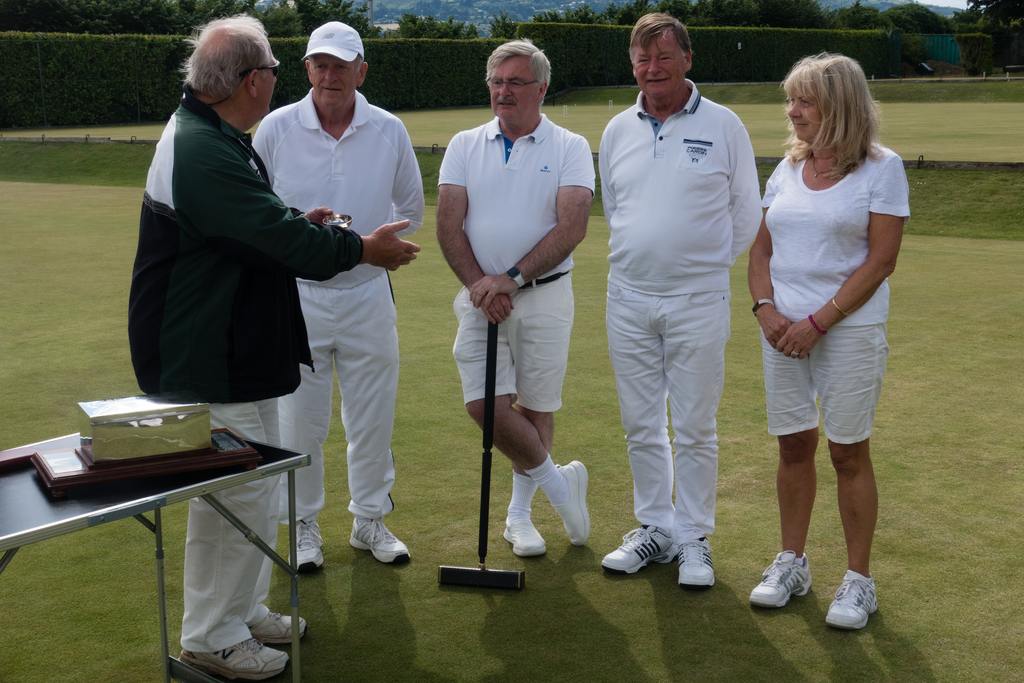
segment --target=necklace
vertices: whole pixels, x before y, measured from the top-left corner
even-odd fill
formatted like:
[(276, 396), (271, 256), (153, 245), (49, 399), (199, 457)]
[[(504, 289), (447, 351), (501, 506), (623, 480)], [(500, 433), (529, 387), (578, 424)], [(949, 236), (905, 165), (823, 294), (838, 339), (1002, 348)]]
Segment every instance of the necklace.
[(813, 177), (816, 179), (823, 173), (829, 170), (828, 166), (824, 171), (818, 171), (817, 167), (815, 162), (817, 158), (812, 152), (809, 157), (811, 164)]

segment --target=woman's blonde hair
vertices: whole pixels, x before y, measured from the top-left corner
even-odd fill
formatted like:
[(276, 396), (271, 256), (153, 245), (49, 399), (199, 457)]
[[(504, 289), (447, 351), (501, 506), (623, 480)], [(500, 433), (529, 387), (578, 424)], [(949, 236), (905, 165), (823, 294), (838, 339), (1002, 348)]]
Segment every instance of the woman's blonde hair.
[(836, 180), (851, 172), (873, 153), (873, 148), (878, 144), (879, 108), (872, 96), (863, 71), (858, 62), (841, 54), (822, 53), (800, 59), (791, 69), (782, 85), (788, 99), (801, 97), (813, 101), (821, 115), (821, 127), (814, 141), (810, 143), (799, 140), (790, 121), (789, 126), (790, 134), (786, 142), (787, 157), (794, 163), (809, 158), (812, 149), (831, 149), (835, 156), (835, 166), (827, 175)]

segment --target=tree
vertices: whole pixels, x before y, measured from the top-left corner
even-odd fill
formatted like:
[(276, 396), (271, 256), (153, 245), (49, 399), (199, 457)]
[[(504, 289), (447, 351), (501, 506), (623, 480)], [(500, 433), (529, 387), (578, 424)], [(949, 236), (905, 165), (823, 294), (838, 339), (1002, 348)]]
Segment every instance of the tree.
[(697, 0), (691, 22), (695, 25), (724, 26), (757, 26), (760, 19), (760, 9), (754, 0)]
[(784, 28), (825, 28), (828, 24), (827, 17), (816, 0), (759, 0), (760, 15), (759, 19), (760, 25), (764, 26)]
[(215, 19), (242, 13), (253, 14), (255, 9), (255, 0), (178, 0), (178, 8), (176, 19), (175, 33), (190, 34), (197, 27)]
[(443, 22), (431, 17), (418, 16), (406, 13), (399, 18), (398, 38), (425, 38), (458, 39), (474, 38), (478, 37), (478, 31), (475, 25), (465, 23), (450, 17)]
[(910, 3), (890, 8), (881, 14), (905, 34), (943, 34), (952, 32), (952, 23), (944, 17), (933, 12), (922, 5)]
[(561, 12), (557, 10), (548, 10), (534, 14), (530, 21), (546, 23), (564, 23), (593, 24), (606, 23), (606, 17), (603, 13), (599, 14), (592, 9), (590, 5), (584, 4), (571, 7)]
[(889, 28), (893, 25), (877, 8), (864, 6), (857, 0), (853, 5), (838, 9), (832, 13), (832, 22), (836, 28), (860, 30), (883, 29)]
[(516, 37), (517, 27), (517, 22), (511, 18), (509, 14), (503, 10), (499, 15), (492, 17), (489, 23), (489, 33), (492, 38), (512, 39)]
[(661, 0), (657, 6), (656, 11), (666, 13), (670, 15), (684, 23), (689, 23), (690, 19), (694, 12), (692, 3), (688, 0)]
[(370, 25), (366, 5), (355, 6), (354, 0), (293, 0), (295, 9), (301, 19), (302, 27), (301, 35), (309, 35), (318, 27), (330, 21), (340, 21), (354, 28), (362, 38), (377, 37), (381, 31), (376, 27)]
[(621, 6), (619, 6), (612, 2), (607, 5), (603, 13), (606, 23), (614, 25), (619, 25), (632, 26), (642, 16), (654, 10), (649, 0), (633, 0)]
[(302, 17), (293, 5), (283, 2), (266, 6), (262, 11), (257, 13), (258, 18), (262, 21), (269, 35), (273, 37), (295, 37), (304, 35)]
[(1024, 0), (968, 0), (968, 9), (980, 11), (987, 18), (1008, 25), (1014, 22), (1024, 23)]

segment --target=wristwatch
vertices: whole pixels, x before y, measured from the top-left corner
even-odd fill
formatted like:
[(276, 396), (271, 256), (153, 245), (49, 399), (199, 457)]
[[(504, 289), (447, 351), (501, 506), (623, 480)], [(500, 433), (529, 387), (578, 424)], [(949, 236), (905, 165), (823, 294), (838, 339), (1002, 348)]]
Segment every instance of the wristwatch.
[(775, 305), (772, 299), (760, 299), (755, 303), (754, 303), (752, 308), (752, 312), (755, 316), (759, 308), (764, 305), (769, 304)]
[(506, 275), (514, 281), (518, 287), (523, 287), (525, 284), (525, 280), (522, 275), (520, 271), (517, 267), (514, 266), (506, 271)]

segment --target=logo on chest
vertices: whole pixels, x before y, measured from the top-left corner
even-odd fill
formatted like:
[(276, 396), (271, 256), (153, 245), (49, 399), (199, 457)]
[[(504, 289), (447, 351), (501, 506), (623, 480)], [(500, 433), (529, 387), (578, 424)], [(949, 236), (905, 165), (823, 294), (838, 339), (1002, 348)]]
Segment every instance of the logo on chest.
[(684, 138), (683, 142), (685, 154), (689, 160), (691, 166), (699, 165), (705, 162), (711, 155), (713, 147), (713, 142), (694, 139), (688, 139)]

